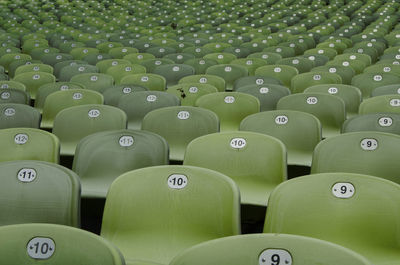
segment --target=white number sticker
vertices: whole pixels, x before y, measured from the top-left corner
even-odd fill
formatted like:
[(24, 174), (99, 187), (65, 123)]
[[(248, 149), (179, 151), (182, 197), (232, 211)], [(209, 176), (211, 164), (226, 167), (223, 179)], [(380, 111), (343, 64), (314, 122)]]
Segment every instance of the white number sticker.
[(328, 93), (331, 94), (337, 94), (338, 92), (338, 88), (334, 87), (332, 87), (328, 89)]
[(148, 82), (149, 81), (149, 77), (147, 76), (143, 76), (142, 78), (141, 76), (141, 81), (144, 82)]
[(174, 66), (172, 70), (175, 72), (177, 72), (181, 69), (177, 66)]
[(10, 92), (4, 92), (2, 93), (1, 94), (1, 99), (5, 100), (9, 99), (11, 95)]
[(33, 181), (36, 179), (37, 173), (35, 169), (29, 168), (23, 168), (19, 170), (17, 174), (17, 177), (19, 181), (28, 183)]
[(190, 87), (189, 90), (190, 93), (194, 94), (198, 92), (198, 88), (196, 87)]
[(269, 93), (269, 88), (267, 87), (261, 87), (259, 90), (260, 94), (265, 94)]
[(93, 82), (98, 80), (98, 77), (96, 76), (91, 76), (90, 78), (91, 82), (92, 80)]
[(93, 109), (88, 112), (88, 116), (91, 118), (96, 118), (100, 116), (100, 111), (97, 109)]
[(342, 65), (347, 67), (348, 65), (349, 67), (350, 63), (346, 61), (345, 60), (342, 64)]
[(260, 78), (258, 79), (256, 79), (256, 83), (257, 85), (261, 85), (264, 84), (264, 80)]
[(177, 115), (178, 119), (183, 120), (189, 119), (190, 115), (191, 114), (187, 111), (180, 111)]
[(82, 93), (74, 93), (72, 98), (75, 100), (79, 100), (83, 98), (83, 97)]
[(232, 70), (233, 69), (229, 66), (225, 67), (224, 71), (227, 72), (231, 72)]
[(14, 108), (8, 108), (4, 110), (4, 115), (10, 117), (10, 116), (14, 116), (16, 112)]
[(128, 94), (132, 92), (132, 89), (129, 87), (124, 87), (122, 90), (122, 91), (124, 94)]
[(119, 142), (120, 146), (124, 147), (128, 147), (132, 146), (134, 142), (134, 138), (131, 136), (122, 136), (119, 138)]
[(370, 139), (366, 138), (361, 141), (361, 148), (364, 150), (368, 151), (372, 151), (378, 148), (378, 141), (375, 139)]
[(399, 107), (400, 105), (400, 99), (393, 99), (391, 100), (390, 101), (390, 105), (394, 107)]
[(313, 78), (313, 80), (317, 81), (321, 80), (321, 75), (314, 75)]
[(260, 254), (259, 259), (259, 265), (292, 265), (292, 257), (290, 253), (286, 250), (282, 249), (266, 249)]
[(374, 81), (378, 81), (378, 82), (382, 80), (382, 76), (380, 75), (375, 75), (373, 78)]
[(335, 197), (343, 199), (347, 199), (353, 197), (353, 196), (355, 193), (355, 187), (350, 183), (336, 183), (332, 188), (332, 192)]
[(245, 147), (247, 143), (245, 139), (243, 138), (233, 138), (230, 142), (230, 146), (235, 149), (241, 149)]
[(226, 103), (230, 104), (235, 102), (235, 98), (232, 96), (226, 96), (224, 99), (225, 103)]
[(173, 189), (182, 189), (186, 187), (188, 182), (188, 180), (186, 176), (181, 174), (173, 174), (169, 176), (167, 182), (168, 186)]
[(207, 78), (203, 77), (199, 79), (199, 82), (202, 83), (207, 83), (208, 79), (207, 81)]
[(69, 86), (67, 85), (62, 85), (61, 87), (60, 85), (60, 90), (63, 91), (70, 89), (69, 88)]
[(40, 75), (36, 75), (38, 74), (34, 75), (33, 76), (33, 80), (37, 80), (40, 79)]
[(307, 104), (314, 105), (312, 104), (317, 104), (318, 103), (318, 99), (315, 97), (308, 97), (306, 100)]
[(288, 117), (284, 115), (280, 115), (275, 118), (275, 123), (279, 125), (284, 125), (288, 123)]
[(382, 127), (390, 127), (393, 123), (393, 122), (392, 118), (388, 117), (381, 117), (378, 121), (379, 125)]
[(157, 96), (155, 95), (148, 95), (146, 99), (148, 102), (155, 102), (157, 100)]
[(280, 67), (276, 67), (275, 69), (274, 67), (274, 72), (276, 73), (280, 73), (281, 72), (281, 68)]
[(383, 70), (385, 72), (390, 72), (391, 70), (391, 68), (389, 67), (384, 67)]
[(29, 138), (28, 135), (24, 134), (17, 134), (16, 136), (15, 134), (14, 140), (16, 144), (23, 144), (27, 143)]
[(79, 73), (80, 72), (83, 72), (85, 69), (86, 68), (82, 66), (78, 68)]
[(34, 259), (39, 259), (43, 260), (48, 259), (54, 254), (55, 250), (55, 245), (54, 241), (50, 238), (40, 237), (35, 237), (28, 242), (27, 247), (27, 252), (30, 257)]

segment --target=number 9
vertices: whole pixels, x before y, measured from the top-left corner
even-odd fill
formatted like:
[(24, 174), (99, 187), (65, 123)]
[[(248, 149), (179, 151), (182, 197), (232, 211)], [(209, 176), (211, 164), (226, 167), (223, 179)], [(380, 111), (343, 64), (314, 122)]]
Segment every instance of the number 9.
[(341, 189), (341, 193), (344, 194), (347, 192), (347, 187), (345, 186), (341, 186), (340, 189)]
[(272, 261), (271, 265), (279, 265), (280, 263), (280, 256), (277, 254), (275, 254), (271, 256), (271, 261)]

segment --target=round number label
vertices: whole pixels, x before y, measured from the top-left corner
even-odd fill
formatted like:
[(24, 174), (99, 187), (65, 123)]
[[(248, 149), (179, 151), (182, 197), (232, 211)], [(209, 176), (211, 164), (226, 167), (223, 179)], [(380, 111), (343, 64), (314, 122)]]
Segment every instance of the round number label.
[(131, 136), (121, 136), (119, 139), (119, 143), (121, 147), (128, 147), (132, 146), (134, 142), (134, 138)]
[(389, 102), (391, 106), (395, 107), (399, 107), (400, 105), (400, 99), (391, 99), (393, 100), (389, 100), (391, 101)]
[(352, 198), (355, 192), (355, 187), (350, 183), (336, 183), (332, 188), (332, 193), (335, 197), (345, 199)]
[(43, 260), (48, 259), (54, 254), (55, 250), (55, 245), (54, 241), (50, 238), (40, 237), (35, 237), (28, 242), (27, 247), (27, 252), (30, 257), (34, 259), (39, 259)]
[(190, 93), (194, 94), (198, 92), (198, 88), (196, 87), (190, 87), (189, 90)]
[(391, 70), (391, 68), (389, 67), (384, 67), (383, 70), (385, 72), (390, 72)]
[(2, 93), (1, 94), (1, 99), (5, 100), (9, 99), (11, 95), (10, 92), (4, 92)]
[(33, 80), (37, 80), (40, 79), (40, 75), (36, 74), (37, 75), (33, 75)]
[(288, 117), (284, 115), (280, 115), (275, 118), (275, 123), (279, 125), (284, 125), (288, 123)]
[(80, 93), (74, 93), (72, 98), (75, 100), (79, 100), (83, 98), (83, 95)]
[(313, 78), (314, 81), (318, 81), (321, 80), (321, 75), (314, 75)]
[(82, 66), (78, 68), (78, 71), (81, 72), (85, 71), (85, 67)]
[(375, 75), (373, 78), (373, 80), (378, 82), (382, 80), (382, 76), (380, 75)]
[(337, 94), (338, 92), (338, 88), (334, 87), (332, 87), (328, 89), (328, 93), (331, 94)]
[(149, 77), (147, 76), (143, 76), (142, 78), (141, 76), (141, 81), (144, 82), (148, 82), (149, 81)]
[(264, 84), (264, 80), (260, 78), (258, 79), (256, 79), (256, 83), (257, 85), (261, 85)]
[(177, 72), (181, 69), (177, 66), (174, 66), (172, 70), (175, 72)]
[(148, 102), (155, 102), (157, 100), (157, 96), (155, 95), (148, 95), (146, 99)]
[(90, 80), (94, 82), (98, 80), (98, 77), (96, 76), (92, 76), (91, 75)]
[(60, 85), (60, 90), (63, 91), (70, 89), (69, 88), (69, 86), (67, 85), (62, 85), (61, 87)]
[(390, 127), (393, 123), (393, 122), (392, 118), (388, 117), (381, 117), (378, 121), (379, 125), (382, 127)]
[(280, 73), (281, 72), (281, 68), (280, 67), (276, 67), (275, 69), (274, 67), (274, 72), (276, 73)]
[(366, 138), (361, 141), (361, 148), (364, 150), (368, 151), (372, 151), (378, 148), (378, 141), (375, 139), (370, 139)]
[(28, 135), (24, 134), (17, 134), (16, 136), (15, 134), (14, 140), (16, 144), (23, 144), (27, 143), (29, 138)]
[(225, 67), (224, 71), (225, 69), (225, 72), (231, 72), (232, 70), (233, 69), (229, 66)]
[(282, 249), (266, 249), (260, 254), (259, 259), (259, 265), (292, 265), (292, 257), (290, 253), (286, 250)]
[(187, 111), (179, 111), (177, 115), (178, 119), (183, 120), (189, 119), (190, 115), (191, 114)]
[(245, 139), (243, 138), (233, 138), (230, 142), (230, 146), (235, 149), (241, 149), (245, 147), (247, 143)]
[(265, 94), (269, 93), (269, 88), (267, 87), (261, 87), (259, 90), (260, 94)]
[(347, 67), (348, 66), (350, 65), (349, 62), (345, 61), (342, 63), (342, 65)]
[(318, 103), (318, 99), (315, 97), (308, 97), (306, 100), (307, 104), (312, 104), (310, 105), (317, 104)]
[(167, 182), (168, 186), (173, 189), (182, 189), (186, 187), (188, 182), (188, 180), (186, 176), (181, 174), (173, 174), (168, 177)]
[(93, 109), (88, 112), (88, 116), (91, 118), (96, 118), (100, 116), (100, 111), (97, 109)]
[(132, 67), (127, 66), (126, 68), (125, 66), (125, 72), (129, 72), (132, 71)]
[(122, 91), (124, 94), (128, 94), (132, 92), (132, 89), (129, 87), (124, 87), (122, 90)]
[(206, 77), (203, 77), (199, 79), (199, 82), (202, 83), (207, 83), (207, 81), (208, 81)]
[(14, 108), (6, 108), (4, 111), (4, 115), (10, 117), (10, 116), (14, 116), (16, 112)]
[(18, 171), (17, 176), (18, 180), (22, 182), (31, 182), (36, 179), (37, 174), (36, 170), (31, 168), (23, 168)]
[(232, 96), (226, 96), (224, 99), (225, 103), (226, 103), (230, 104), (235, 102), (235, 98)]

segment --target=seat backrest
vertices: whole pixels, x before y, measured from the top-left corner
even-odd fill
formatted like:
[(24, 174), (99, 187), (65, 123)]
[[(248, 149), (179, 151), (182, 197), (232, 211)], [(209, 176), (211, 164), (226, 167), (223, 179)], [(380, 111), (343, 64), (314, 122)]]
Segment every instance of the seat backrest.
[(60, 69), (58, 77), (60, 81), (65, 82), (69, 82), (73, 76), (85, 73), (98, 73), (98, 68), (95, 66), (87, 64), (74, 64), (72, 65), (67, 65)]
[(105, 59), (107, 60), (102, 60), (97, 63), (96, 62), (96, 67), (98, 68), (100, 73), (106, 73), (109, 68), (113, 66), (122, 65), (131, 65), (130, 61), (122, 59)]
[(334, 73), (324, 72), (306, 72), (308, 73), (304, 73), (294, 76), (291, 81), (291, 91), (294, 93), (302, 93), (306, 89), (309, 87), (316, 85), (325, 84), (341, 84), (342, 82), (340, 75)]
[(346, 173), (326, 173), (299, 177), (283, 183), (276, 188), (271, 195), (265, 221), (264, 233), (281, 233), (302, 235), (329, 241), (349, 248), (363, 255), (375, 264), (394, 263), (398, 262), (398, 245), (399, 237), (396, 231), (400, 224), (400, 219), (396, 217), (400, 209), (400, 185), (387, 180), (366, 175)]
[(275, 186), (283, 181), (287, 179), (286, 162), (286, 150), (283, 143), (279, 140), (273, 137), (263, 134), (251, 132), (240, 131), (236, 132), (224, 132), (211, 134), (199, 137), (189, 143), (186, 150), (184, 160), (184, 165), (190, 165), (203, 167), (218, 171), (232, 178), (238, 185), (241, 191), (242, 204), (248, 204), (266, 206), (268, 199), (268, 194)]
[(36, 109), (28, 105), (15, 103), (2, 103), (0, 106), (0, 129), (11, 128), (27, 127), (32, 128), (39, 128), (41, 117), (40, 112)]
[(120, 81), (120, 84), (132, 84), (141, 86), (145, 87), (149, 90), (154, 91), (165, 91), (167, 84), (166, 85), (166, 80), (163, 76), (155, 74), (147, 73), (143, 73), (141, 74), (134, 74), (123, 77)]
[(165, 91), (178, 97), (180, 100), (182, 106), (194, 106), (197, 99), (204, 95), (212, 93), (216, 93), (218, 91), (216, 87), (210, 84), (194, 83), (181, 83), (170, 87)]
[(104, 105), (92, 104), (70, 107), (59, 112), (54, 119), (53, 132), (60, 140), (61, 145), (61, 149), (60, 151), (61, 155), (74, 155), (76, 146), (82, 138), (93, 133), (103, 131), (109, 130), (126, 129), (127, 120), (127, 116), (122, 110), (115, 107)]
[(0, 162), (0, 176), (2, 180), (0, 208), (2, 213), (0, 217), (0, 225), (6, 225), (24, 223), (51, 223), (79, 227), (80, 223), (80, 186), (79, 177), (72, 171), (57, 164), (40, 161), (24, 160)]
[(12, 103), (25, 104), (29, 104), (30, 102), (30, 95), (26, 92), (25, 91), (14, 88), (0, 88), (0, 104), (5, 103)]
[(359, 107), (359, 114), (382, 113), (400, 113), (400, 95), (396, 94), (387, 94), (389, 95), (385, 95), (377, 96), (366, 99), (362, 102), (361, 103)]
[(258, 85), (269, 84), (282, 85), (282, 82), (278, 79), (270, 77), (262, 76), (256, 76), (252, 75), (252, 76), (241, 77), (235, 81), (233, 86), (233, 90), (236, 91), (242, 87), (250, 85)]
[(374, 73), (365, 73), (354, 76), (352, 80), (352, 85), (356, 86), (357, 87), (361, 90), (363, 98), (365, 99), (371, 96), (371, 93), (375, 88), (388, 85), (400, 83), (400, 76), (388, 73), (383, 73), (378, 74)]
[(219, 120), (216, 114), (209, 110), (190, 106), (174, 106), (156, 109), (146, 114), (143, 119), (141, 129), (146, 131), (150, 131), (163, 137), (168, 142), (170, 149), (169, 160), (179, 161), (183, 161), (184, 153), (188, 144), (194, 139), (203, 135), (219, 132)]
[(281, 81), (286, 87), (290, 88), (292, 78), (298, 74), (299, 74), (299, 72), (295, 67), (287, 65), (265, 65), (267, 66), (262, 66), (256, 69), (255, 74), (257, 76), (263, 76), (272, 77), (277, 79)]
[[(189, 264), (193, 265), (214, 264), (224, 265), (263, 264), (270, 264), (274, 265), (285, 264), (308, 265), (332, 265), (341, 264), (364, 265), (372, 265), (367, 259), (359, 254), (341, 246), (325, 241), (303, 236), (280, 234), (253, 234), (251, 235), (240, 235), (217, 239), (202, 243), (185, 250), (174, 258), (168, 265), (185, 265)], [(314, 250), (312, 255), (309, 252), (310, 248)]]
[(226, 84), (225, 80), (221, 77), (214, 75), (209, 74), (205, 74), (203, 75), (193, 75), (185, 77), (182, 78), (179, 82), (179, 84), (188, 83), (192, 83), (209, 84), (215, 86), (218, 90), (220, 92), (224, 92), (225, 90)]
[[(79, 229), (67, 226), (51, 224), (20, 224), (16, 225), (4, 226), (0, 227), (0, 234), (2, 238), (7, 239), (7, 243), (2, 247), (0, 251), (3, 261), (10, 265), (25, 264), (33, 262), (40, 264), (52, 264), (56, 265), (71, 264), (80, 264), (117, 265), (125, 265), (124, 259), (117, 248), (101, 237), (92, 233)], [(86, 251), (81, 251), (83, 247)]]
[(400, 183), (398, 174), (399, 166), (396, 155), (397, 151), (400, 147), (400, 135), (371, 131), (362, 131), (358, 132), (347, 133), (324, 140), (317, 145), (314, 151), (311, 170), (312, 173), (335, 172), (348, 172), (372, 175), (388, 179)]
[(384, 95), (396, 94), (400, 94), (400, 85), (398, 84), (391, 84), (393, 85), (389, 85), (378, 87), (377, 87), (371, 91), (371, 97), (374, 97)]
[(135, 130), (112, 130), (110, 131), (100, 132), (92, 134), (82, 139), (77, 146), (72, 168), (80, 177), (82, 186), (82, 196), (92, 198), (105, 198), (109, 187), (116, 177), (126, 172), (136, 169), (150, 166), (163, 165), (168, 164), (168, 143), (160, 136), (150, 132)]
[(178, 84), (178, 81), (183, 77), (192, 75), (196, 72), (192, 66), (183, 64), (168, 64), (166, 65), (162, 65), (155, 67), (153, 73), (156, 74), (163, 76), (165, 79), (167, 88), (174, 85)]
[(96, 73), (83, 73), (85, 74), (80, 74), (73, 76), (69, 81), (74, 82), (82, 85), (87, 89), (93, 90), (101, 93), (103, 92), (114, 84), (114, 80), (112, 76), (106, 74)]
[(121, 64), (119, 65), (113, 66), (108, 68), (106, 72), (106, 74), (107, 74), (113, 77), (117, 85), (121, 83), (122, 78), (134, 74), (141, 74), (146, 73), (146, 68), (140, 65), (131, 65)]
[(34, 99), (36, 98), (36, 94), (39, 87), (45, 84), (51, 83), (55, 83), (56, 79), (55, 76), (49, 73), (45, 72), (25, 72), (15, 76), (13, 80), (16, 81), (23, 83), (26, 87), (27, 88), (27, 92), (29, 92), (31, 98)]
[(208, 169), (188, 166), (157, 166), (130, 171), (118, 177), (112, 184), (106, 199), (101, 231), (101, 236), (109, 240), (119, 248), (128, 262), (168, 264), (171, 259), (182, 250), (199, 243), (216, 238), (240, 234), (240, 213), (239, 192), (234, 182), (224, 175)]
[(146, 88), (142, 86), (130, 84), (125, 84), (121, 85), (116, 85), (109, 88), (103, 92), (104, 102), (104, 104), (113, 106), (117, 106), (119, 101), (121, 97), (123, 97), (132, 93), (143, 91), (147, 91), (147, 88)]
[(226, 86), (225, 90), (232, 91), (233, 89), (233, 85), (236, 80), (242, 77), (248, 76), (248, 70), (244, 67), (240, 65), (232, 64), (220, 64), (222, 65), (217, 65), (211, 66), (206, 70), (206, 74), (208, 74), (215, 75), (221, 77), (225, 80)]
[(342, 133), (362, 131), (377, 131), (396, 134), (400, 134), (400, 113), (373, 113), (367, 114), (358, 115), (346, 120), (343, 124), (342, 129)]

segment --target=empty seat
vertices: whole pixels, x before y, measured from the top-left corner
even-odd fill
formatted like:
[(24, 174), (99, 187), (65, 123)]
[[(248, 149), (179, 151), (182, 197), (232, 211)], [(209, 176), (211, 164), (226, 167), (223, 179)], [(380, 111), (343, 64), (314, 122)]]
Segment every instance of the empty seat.
[(400, 257), (397, 244), (398, 240), (397, 228), (400, 222), (396, 215), (399, 211), (400, 193), (400, 186), (393, 182), (371, 176), (347, 173), (327, 173), (305, 176), (287, 181), (278, 186), (271, 195), (266, 216), (264, 228), (264, 233), (282, 233), (309, 236), (339, 244), (363, 255), (375, 265), (393, 265), (398, 264)]
[(241, 203), (248, 205), (266, 206), (270, 192), (280, 183), (287, 179), (286, 158), (286, 150), (284, 144), (276, 138), (263, 134), (251, 132), (239, 131), (237, 132), (224, 132), (211, 134), (199, 137), (190, 142), (186, 150), (184, 160), (184, 165), (189, 165), (207, 168), (218, 171), (228, 176), (235, 181), (239, 188), (241, 193)]
[(132, 170), (145, 167), (168, 164), (168, 145), (166, 141), (158, 135), (149, 132), (130, 130), (112, 130), (110, 131), (100, 132), (92, 134), (82, 139), (77, 146), (72, 168), (80, 177), (82, 188), (82, 197), (89, 198), (105, 198), (111, 184), (119, 175)]
[(254, 76), (248, 76), (242, 77), (238, 79), (234, 82), (233, 89), (235, 91), (236, 91), (240, 88), (249, 85), (256, 85), (271, 84), (282, 85), (282, 82), (278, 79), (270, 77), (262, 76), (256, 76), (252, 75)]
[(343, 124), (342, 129), (342, 133), (362, 131), (379, 131), (383, 132), (396, 134), (400, 134), (400, 113), (373, 113), (369, 114), (358, 115), (346, 120)]
[(367, 98), (371, 96), (371, 93), (375, 88), (387, 85), (396, 84), (400, 83), (400, 76), (395, 75), (388, 73), (379, 74), (371, 73), (365, 73), (354, 76), (352, 80), (352, 85), (353, 85), (357, 87), (361, 90), (363, 98)]
[(290, 90), (286, 87), (281, 85), (267, 83), (265, 84), (256, 84), (248, 85), (241, 87), (236, 90), (237, 92), (249, 94), (257, 97), (260, 103), (260, 112), (276, 109), (276, 106), (279, 99), (290, 94)]
[(166, 80), (163, 76), (155, 74), (147, 73), (143, 73), (141, 74), (137, 74), (129, 75), (124, 77), (120, 80), (120, 84), (130, 84), (137, 85), (145, 87), (149, 90), (156, 91), (165, 91), (167, 84), (166, 85)]
[(98, 68), (95, 66), (87, 64), (75, 64), (71, 65), (67, 65), (61, 68), (58, 75), (59, 81), (63, 82), (67, 82), (70, 81), (73, 76), (85, 73), (98, 73)]
[(0, 223), (2, 226), (6, 225), (24, 223), (51, 223), (79, 227), (80, 223), (80, 186), (79, 177), (72, 171), (57, 164), (40, 161), (23, 160), (3, 162), (0, 163), (0, 175), (2, 182), (0, 196), (1, 200), (0, 205), (1, 212)]
[(109, 240), (120, 249), (128, 264), (168, 264), (175, 255), (187, 248), (202, 242), (222, 237), (240, 234), (240, 213), (239, 192), (236, 185), (229, 178), (222, 174), (208, 169), (186, 166), (158, 166), (134, 170), (120, 176), (113, 182), (107, 195), (101, 230), (101, 236)]
[(355, 71), (349, 66), (345, 66), (338, 64), (330, 64), (332, 65), (327, 65), (316, 67), (311, 70), (313, 72), (325, 72), (334, 73), (340, 76), (342, 80), (342, 83), (345, 84), (350, 85), (352, 79), (355, 74)]
[(39, 87), (45, 84), (51, 83), (55, 83), (56, 78), (55, 77), (55, 76), (49, 73), (43, 72), (25, 72), (15, 76), (13, 80), (19, 82), (23, 83), (26, 87), (27, 88), (27, 92), (29, 92), (31, 98), (34, 99), (36, 98), (36, 94)]
[(298, 70), (294, 67), (287, 65), (265, 65), (267, 66), (263, 66), (256, 69), (255, 74), (257, 76), (265, 76), (275, 78), (281, 81), (286, 87), (290, 88), (292, 78), (298, 74), (299, 74)]
[(25, 91), (14, 88), (0, 88), (0, 103), (10, 103), (25, 104), (29, 104), (30, 102), (30, 95), (26, 92)]
[(202, 96), (207, 94), (219, 92), (215, 86), (209, 84), (195, 83), (180, 83), (180, 84), (173, 86), (170, 87), (165, 91), (178, 97), (180, 100), (182, 106), (194, 106), (197, 99)]
[(384, 95), (395, 95), (400, 94), (400, 85), (398, 84), (391, 84), (393, 85), (389, 85), (378, 87), (372, 90), (371, 95), (371, 97), (379, 96)]
[(215, 75), (207, 74), (201, 75), (203, 74), (199, 75), (194, 75), (183, 77), (179, 82), (179, 84), (188, 83), (193, 83), (208, 84), (212, 85), (217, 88), (219, 92), (224, 92), (225, 90), (226, 84), (225, 80), (221, 77)]
[(74, 76), (70, 79), (70, 83), (71, 82), (77, 83), (82, 85), (87, 89), (93, 90), (101, 93), (103, 92), (114, 84), (114, 80), (112, 76), (104, 74), (98, 73), (82, 73), (84, 74), (79, 74)]
[(248, 70), (244, 67), (239, 65), (233, 64), (220, 64), (222, 65), (217, 65), (211, 66), (206, 70), (206, 74), (215, 75), (221, 77), (225, 80), (225, 85), (226, 83), (225, 89), (229, 91), (233, 90), (233, 86), (235, 81), (240, 78), (243, 77), (248, 76)]
[(360, 105), (359, 110), (359, 114), (380, 113), (400, 113), (400, 95), (392, 95), (388, 95), (376, 96), (371, 98), (365, 99)]
[(291, 91), (294, 93), (302, 93), (303, 91), (309, 87), (316, 85), (327, 84), (341, 84), (342, 82), (341, 78), (338, 74), (326, 72), (310, 72), (306, 73), (298, 74), (291, 79)]
[(192, 75), (196, 72), (195, 71), (193, 67), (188, 65), (182, 64), (168, 64), (164, 65), (158, 66), (154, 69), (153, 73), (156, 74), (163, 76), (165, 79), (167, 88), (174, 85), (178, 84), (178, 81), (184, 77)]
[(117, 106), (120, 99), (120, 98), (130, 94), (131, 93), (143, 91), (147, 91), (148, 90), (144, 87), (137, 85), (125, 84), (123, 85), (119, 85), (113, 86), (109, 88), (103, 92), (104, 101), (104, 105), (105, 104), (113, 106)]
[(122, 79), (126, 76), (135, 74), (139, 74), (146, 73), (146, 68), (140, 65), (126, 65), (122, 64), (122, 65), (113, 66), (109, 68), (105, 73), (113, 77), (115, 81), (115, 84), (120, 84)]
[(33, 128), (39, 128), (41, 117), (40, 112), (36, 109), (28, 105), (15, 103), (0, 103), (0, 129), (11, 128), (18, 128), (22, 127)]

